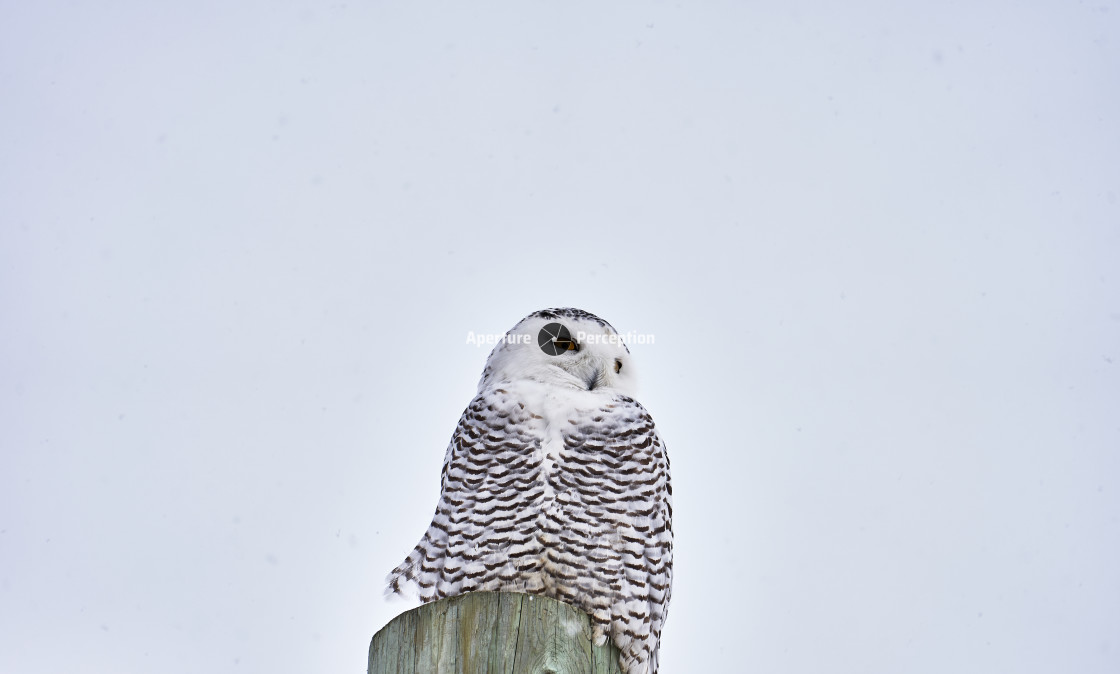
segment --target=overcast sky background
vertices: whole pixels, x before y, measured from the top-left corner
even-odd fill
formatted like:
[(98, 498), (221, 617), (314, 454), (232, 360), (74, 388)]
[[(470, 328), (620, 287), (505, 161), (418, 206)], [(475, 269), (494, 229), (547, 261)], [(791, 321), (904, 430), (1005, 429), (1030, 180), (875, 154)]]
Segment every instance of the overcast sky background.
[(670, 452), (675, 485), (676, 583), (661, 653), (664, 672), (1111, 673), (1120, 668), (1120, 4), (1109, 2), (810, 3), (686, 2), (0, 3), (0, 672), (364, 673), (370, 636), (410, 604), (382, 600), (383, 578), (418, 541), (434, 510), (445, 446), (481, 375), (487, 351), (465, 343), (468, 331), (501, 333), (534, 309), (574, 305), (657, 341), (632, 347), (648, 407)]

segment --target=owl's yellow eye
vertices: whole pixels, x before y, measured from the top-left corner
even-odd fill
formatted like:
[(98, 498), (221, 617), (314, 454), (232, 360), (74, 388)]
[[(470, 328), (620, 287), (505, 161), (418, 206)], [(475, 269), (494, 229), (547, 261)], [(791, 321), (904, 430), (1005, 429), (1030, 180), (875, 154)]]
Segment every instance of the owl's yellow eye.
[(567, 339), (561, 337), (556, 339), (554, 343), (556, 348), (557, 356), (560, 352), (567, 351), (579, 351), (579, 344), (573, 340)]
[(579, 348), (579, 345), (575, 339), (565, 339), (561, 337), (555, 341), (557, 353), (558, 357), (562, 352), (578, 352)]
[(615, 362), (614, 371), (619, 374), (622, 368), (622, 361), (616, 358)]

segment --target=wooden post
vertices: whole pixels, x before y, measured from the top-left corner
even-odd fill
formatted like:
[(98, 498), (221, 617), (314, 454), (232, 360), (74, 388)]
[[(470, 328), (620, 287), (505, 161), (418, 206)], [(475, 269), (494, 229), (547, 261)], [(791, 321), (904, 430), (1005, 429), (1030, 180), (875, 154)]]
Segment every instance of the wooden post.
[(592, 645), (591, 617), (576, 608), (547, 597), (512, 593), (475, 592), (430, 603), (397, 616), (374, 636), (370, 645), (368, 674), (621, 674), (618, 651), (610, 641), (599, 647)]

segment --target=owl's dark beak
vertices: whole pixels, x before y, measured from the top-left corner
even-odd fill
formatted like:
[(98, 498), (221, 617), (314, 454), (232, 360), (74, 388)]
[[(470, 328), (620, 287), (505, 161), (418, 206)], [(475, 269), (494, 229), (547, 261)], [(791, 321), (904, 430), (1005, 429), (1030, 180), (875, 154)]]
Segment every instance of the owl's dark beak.
[(592, 372), (591, 376), (587, 382), (587, 390), (594, 390), (596, 386), (601, 375), (601, 369), (597, 369)]

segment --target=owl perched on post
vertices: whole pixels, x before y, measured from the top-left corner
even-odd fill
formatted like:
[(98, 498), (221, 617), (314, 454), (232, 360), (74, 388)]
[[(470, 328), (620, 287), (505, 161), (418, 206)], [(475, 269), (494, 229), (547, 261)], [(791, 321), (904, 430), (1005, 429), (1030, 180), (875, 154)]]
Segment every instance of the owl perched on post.
[(474, 591), (505, 591), (547, 595), (580, 608), (592, 616), (597, 645), (609, 636), (621, 652), (621, 668), (629, 674), (657, 674), (659, 640), (671, 594), (673, 533), (669, 460), (649, 414), (632, 396), (635, 379), (629, 351), (610, 323), (582, 310), (565, 308), (536, 311), (512, 328), (489, 355), (477, 393), (461, 417), (450, 442), (443, 465), (440, 498), (430, 527), (406, 560), (389, 574), (387, 593), (415, 592), (426, 602)]

